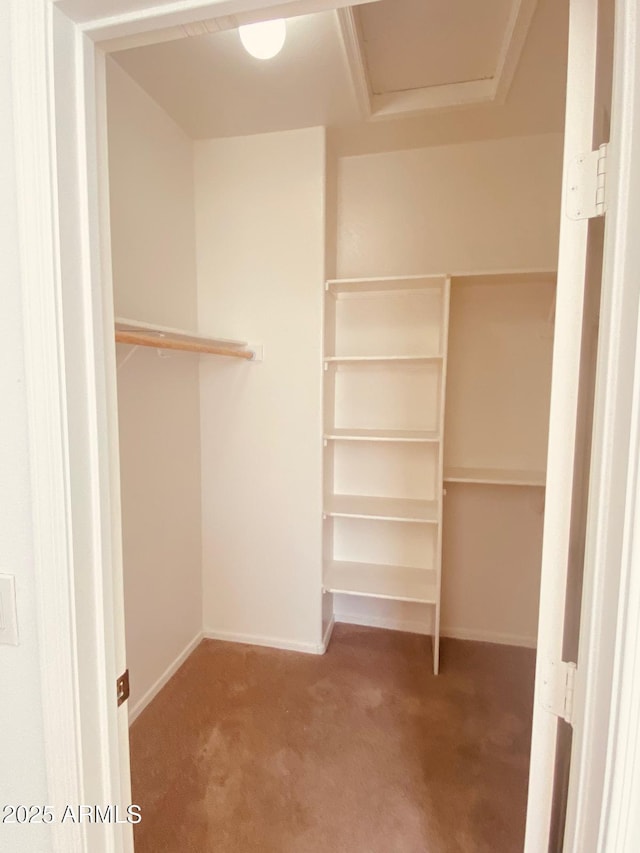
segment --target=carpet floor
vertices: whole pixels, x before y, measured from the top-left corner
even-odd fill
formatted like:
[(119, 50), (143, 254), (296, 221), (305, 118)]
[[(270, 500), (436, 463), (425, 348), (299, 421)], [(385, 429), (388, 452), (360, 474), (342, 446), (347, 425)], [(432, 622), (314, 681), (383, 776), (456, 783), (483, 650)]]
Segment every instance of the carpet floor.
[(142, 806), (143, 821), (135, 828), (136, 853), (522, 853), (530, 743), (535, 653), (527, 649), (443, 639), (440, 676), (432, 676), (430, 639), (415, 635), (338, 624), (326, 656), (317, 656), (204, 640), (131, 727), (132, 801)]

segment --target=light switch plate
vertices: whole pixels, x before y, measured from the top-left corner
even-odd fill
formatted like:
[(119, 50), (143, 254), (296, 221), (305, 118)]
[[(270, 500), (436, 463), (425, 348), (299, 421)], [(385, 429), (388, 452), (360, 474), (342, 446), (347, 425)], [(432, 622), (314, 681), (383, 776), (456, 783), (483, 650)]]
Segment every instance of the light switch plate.
[(15, 579), (13, 575), (4, 574), (0, 574), (0, 644), (18, 645), (18, 633), (15, 588)]

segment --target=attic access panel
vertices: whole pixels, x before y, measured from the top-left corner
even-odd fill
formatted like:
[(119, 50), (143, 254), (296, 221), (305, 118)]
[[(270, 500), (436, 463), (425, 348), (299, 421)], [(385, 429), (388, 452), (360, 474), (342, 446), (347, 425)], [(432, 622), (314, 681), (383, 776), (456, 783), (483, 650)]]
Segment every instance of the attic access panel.
[(496, 75), (500, 52), (506, 33), (513, 4), (512, 0), (485, 0), (481, 3), (471, 0), (383, 0), (362, 7), (358, 11), (372, 93), (376, 95), (490, 78)]
[(369, 118), (415, 113), (454, 106), (503, 101), (509, 89), (538, 0), (445, 0), (381, 0), (357, 8), (338, 11), (355, 81)]

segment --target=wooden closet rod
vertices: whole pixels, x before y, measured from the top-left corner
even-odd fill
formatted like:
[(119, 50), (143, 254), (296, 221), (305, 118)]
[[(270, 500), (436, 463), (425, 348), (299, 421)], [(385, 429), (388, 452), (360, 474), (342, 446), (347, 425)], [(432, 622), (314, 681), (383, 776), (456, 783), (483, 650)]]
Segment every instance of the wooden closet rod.
[(253, 360), (255, 353), (251, 350), (237, 349), (220, 345), (173, 339), (137, 331), (116, 330), (115, 335), (116, 342), (138, 346), (143, 346), (158, 349), (165, 349), (218, 355), (228, 357), (238, 358), (246, 360)]

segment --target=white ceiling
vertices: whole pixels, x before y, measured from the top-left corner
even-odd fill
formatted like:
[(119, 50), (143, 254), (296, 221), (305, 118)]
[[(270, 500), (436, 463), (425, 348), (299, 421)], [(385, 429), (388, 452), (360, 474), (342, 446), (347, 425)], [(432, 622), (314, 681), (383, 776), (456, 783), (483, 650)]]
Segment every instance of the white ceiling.
[(120, 52), (113, 55), (124, 70), (139, 83), (190, 136), (196, 139), (238, 135), (323, 125), (331, 126), (352, 121), (357, 117), (357, 106), (342, 45), (337, 17), (334, 11), (288, 19), (285, 47), (274, 60), (262, 61), (249, 56), (241, 46), (237, 29), (170, 41)]
[[(286, 44), (279, 56), (265, 62), (250, 57), (243, 49), (236, 29), (200, 34), (127, 49), (111, 54), (121, 66), (194, 139), (252, 134), (321, 125), (331, 128), (360, 125), (368, 119), (388, 118), (424, 117), (425, 121), (445, 121), (452, 105), (477, 120), (484, 110), (492, 121), (502, 109), (504, 132), (508, 133), (508, 120), (519, 92), (534, 100), (518, 110), (542, 110), (552, 100), (554, 117), (564, 88), (566, 0), (383, 0), (344, 10), (324, 12), (288, 19)], [(538, 91), (538, 82), (556, 82), (555, 90)], [(548, 131), (549, 115), (540, 122)], [(192, 29), (199, 34), (205, 27)]]
[(357, 9), (372, 92), (378, 94), (491, 78), (495, 75), (513, 4), (511, 0), (485, 0), (473, 2), (466, 0), (382, 0)]

